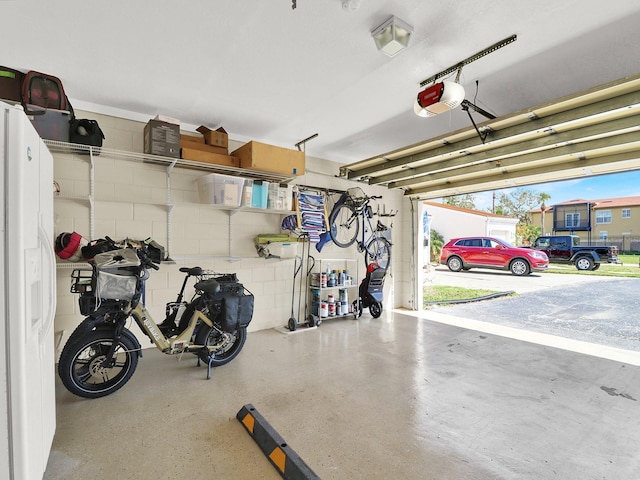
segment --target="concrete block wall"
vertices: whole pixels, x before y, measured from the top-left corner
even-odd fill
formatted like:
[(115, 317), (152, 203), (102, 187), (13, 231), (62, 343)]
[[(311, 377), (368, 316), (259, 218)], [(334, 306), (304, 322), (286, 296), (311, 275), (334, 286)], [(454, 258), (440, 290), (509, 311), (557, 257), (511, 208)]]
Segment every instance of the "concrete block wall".
[[(253, 240), (259, 233), (279, 233), (283, 215), (242, 211), (234, 213), (199, 203), (196, 179), (208, 172), (175, 167), (170, 173), (172, 210), (169, 233), (167, 218), (167, 179), (165, 166), (140, 161), (124, 160), (101, 155), (94, 157), (95, 191), (94, 218), (94, 239), (109, 236), (117, 240), (128, 238), (141, 240), (150, 237), (166, 247), (175, 263), (163, 263), (159, 271), (152, 271), (146, 287), (146, 305), (156, 322), (162, 322), (166, 302), (174, 300), (184, 277), (177, 269), (184, 266), (196, 266), (222, 273), (236, 272), (240, 280), (255, 296), (255, 312), (249, 331), (285, 326), (291, 314), (295, 259), (268, 260), (258, 257)], [(55, 202), (55, 235), (67, 231), (75, 231), (90, 239), (90, 208), (87, 199), (90, 189), (90, 164), (88, 156), (54, 152), (54, 177), (60, 185), (61, 195)], [(406, 220), (403, 211), (408, 204), (399, 192), (380, 187), (364, 187), (369, 194), (383, 195), (386, 209), (399, 210), (399, 216), (382, 220), (394, 225), (393, 267), (385, 289), (385, 309), (401, 306), (407, 307), (404, 278), (412, 278), (402, 273), (408, 266), (405, 237)], [(105, 134), (104, 148), (141, 153), (144, 123), (88, 112), (77, 112), (77, 117), (97, 119)], [(77, 303), (77, 296), (69, 292), (71, 267), (78, 266), (60, 263), (57, 270), (58, 286), (58, 305), (55, 322), (55, 329), (60, 348), (82, 319)], [(295, 179), (293, 183), (345, 190), (355, 184), (336, 177), (340, 166), (335, 163), (307, 156), (307, 174)], [(320, 253), (311, 245), (311, 254), (317, 258), (349, 258), (358, 260), (359, 282), (364, 272), (363, 256), (354, 247), (343, 249), (328, 243)], [(150, 340), (133, 325), (129, 325), (144, 347), (152, 346)], [(230, 151), (243, 144), (230, 140)]]

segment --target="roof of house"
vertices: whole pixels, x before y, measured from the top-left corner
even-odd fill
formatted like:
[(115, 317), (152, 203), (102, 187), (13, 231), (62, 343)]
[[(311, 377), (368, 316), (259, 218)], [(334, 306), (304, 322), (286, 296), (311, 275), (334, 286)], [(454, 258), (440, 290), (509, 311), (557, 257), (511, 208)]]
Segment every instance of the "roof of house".
[(514, 219), (514, 217), (507, 216), (495, 214), (490, 212), (482, 211), (455, 206), (436, 202), (424, 201), (423, 204), (450, 210), (457, 211), (474, 215), (486, 217), (508, 219)]
[[(621, 207), (640, 206), (640, 196), (632, 196), (630, 197), (607, 198), (601, 199), (593, 199), (589, 200), (583, 199), (575, 199), (555, 204), (556, 205), (566, 205), (586, 203), (592, 204), (592, 209), (603, 209)], [(541, 212), (541, 208), (537, 208), (529, 211), (533, 213), (537, 213)], [(552, 211), (554, 206), (546, 207), (545, 211)]]

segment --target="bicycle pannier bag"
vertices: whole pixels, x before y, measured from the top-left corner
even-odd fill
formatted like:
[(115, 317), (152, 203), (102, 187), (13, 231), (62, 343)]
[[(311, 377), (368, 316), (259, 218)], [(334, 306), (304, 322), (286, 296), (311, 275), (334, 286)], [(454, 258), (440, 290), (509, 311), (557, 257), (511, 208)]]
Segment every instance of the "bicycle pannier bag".
[(132, 300), (136, 294), (138, 282), (138, 278), (135, 271), (130, 267), (139, 267), (140, 261), (136, 253), (133, 249), (119, 249), (113, 251), (99, 254), (94, 257), (94, 263), (96, 267), (96, 296), (100, 299), (109, 299)]
[(223, 310), (222, 314), (223, 330), (232, 332), (239, 328), (244, 328), (248, 326), (252, 319), (254, 303), (254, 296), (250, 293), (239, 296), (233, 295), (225, 296), (223, 300)]
[[(236, 274), (221, 274), (213, 278), (219, 285), (220, 291), (214, 294), (206, 293), (206, 302), (220, 312), (221, 325), (223, 330), (229, 332), (233, 332), (240, 328), (244, 328), (248, 326), (252, 319), (254, 304), (254, 297), (238, 280)], [(198, 289), (203, 289), (206, 285), (207, 279), (194, 286)]]
[(30, 71), (25, 74), (23, 83), (22, 98), (23, 103), (31, 105), (59, 110), (68, 110), (67, 100), (62, 83), (59, 78), (54, 76), (35, 71)]
[(0, 99), (7, 100), (18, 103), (22, 102), (22, 85), (24, 74), (16, 70), (6, 67), (0, 66)]

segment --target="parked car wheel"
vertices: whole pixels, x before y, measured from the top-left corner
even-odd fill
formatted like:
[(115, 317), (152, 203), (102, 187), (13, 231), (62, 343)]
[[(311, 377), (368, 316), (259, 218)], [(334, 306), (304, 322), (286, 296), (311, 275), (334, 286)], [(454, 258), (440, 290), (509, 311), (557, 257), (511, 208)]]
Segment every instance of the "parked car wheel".
[(459, 257), (455, 256), (451, 256), (447, 261), (447, 265), (450, 270), (454, 272), (458, 272), (463, 269), (463, 265), (462, 261)]
[(586, 256), (582, 256), (577, 259), (575, 263), (576, 267), (579, 271), (588, 271), (593, 269), (594, 263), (592, 259)]
[(510, 265), (510, 269), (511, 273), (517, 276), (525, 276), (529, 274), (531, 270), (529, 263), (522, 259), (514, 259)]

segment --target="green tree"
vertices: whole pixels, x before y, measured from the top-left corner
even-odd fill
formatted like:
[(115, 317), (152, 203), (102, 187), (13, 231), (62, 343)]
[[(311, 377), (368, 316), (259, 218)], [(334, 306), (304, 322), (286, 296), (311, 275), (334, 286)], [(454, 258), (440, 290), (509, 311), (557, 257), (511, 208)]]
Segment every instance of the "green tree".
[(516, 227), (516, 236), (519, 240), (519, 244), (529, 245), (533, 244), (536, 238), (540, 236), (542, 230), (540, 226), (533, 225), (529, 224), (519, 223)]
[(454, 196), (444, 197), (443, 202), (448, 205), (455, 206), (463, 208), (472, 209), (476, 209), (475, 201), (475, 197), (471, 194), (460, 195)]
[(496, 213), (507, 216), (515, 217), (519, 219), (519, 223), (516, 227), (516, 237), (520, 243), (529, 244), (533, 242), (542, 232), (541, 226), (536, 226), (532, 225), (530, 211), (536, 208), (543, 207), (546, 201), (551, 198), (549, 194), (530, 189), (522, 188), (518, 188), (509, 194), (501, 193), (498, 198), (498, 202), (496, 208)]
[(522, 188), (518, 188), (509, 194), (499, 193), (498, 200), (496, 207), (496, 213), (500, 212), (501, 215), (509, 216), (518, 218), (521, 223), (528, 225), (531, 223), (531, 218), (530, 211), (543, 205), (546, 200), (550, 199), (550, 195), (530, 189)]
[(441, 234), (439, 234), (436, 230), (432, 229), (430, 231), (430, 253), (432, 262), (438, 262), (439, 260), (442, 248), (444, 245), (444, 239)]

